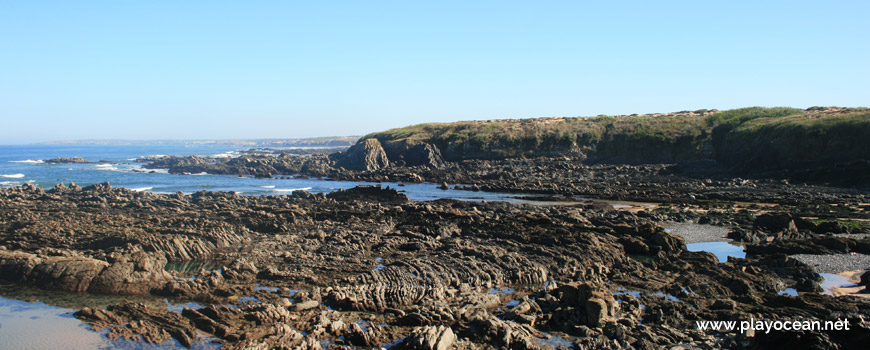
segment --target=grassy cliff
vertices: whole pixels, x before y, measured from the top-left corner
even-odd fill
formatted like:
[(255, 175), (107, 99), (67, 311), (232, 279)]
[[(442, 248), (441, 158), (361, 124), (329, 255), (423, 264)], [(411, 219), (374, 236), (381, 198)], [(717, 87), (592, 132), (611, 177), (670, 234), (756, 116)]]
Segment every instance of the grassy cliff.
[(588, 161), (622, 163), (680, 163), (701, 160), (714, 160), (723, 165), (740, 170), (769, 171), (807, 166), (834, 166), (844, 162), (867, 161), (870, 156), (870, 108), (812, 108), (808, 109), (751, 107), (724, 111), (706, 110), (647, 115), (520, 119), (420, 124), (366, 135), (362, 139), (373, 138), (379, 140), (391, 161), (401, 159), (404, 152), (416, 145), (426, 143), (437, 146), (447, 161), (569, 155), (586, 157)]

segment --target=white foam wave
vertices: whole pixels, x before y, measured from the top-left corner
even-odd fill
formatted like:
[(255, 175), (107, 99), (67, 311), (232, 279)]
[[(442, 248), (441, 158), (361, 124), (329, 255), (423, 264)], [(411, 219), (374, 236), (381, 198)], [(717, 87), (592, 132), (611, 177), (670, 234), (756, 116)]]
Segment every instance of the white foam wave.
[(42, 160), (36, 160), (28, 159), (27, 160), (13, 161), (9, 161), (9, 162), (13, 163), (17, 163), (36, 164), (41, 164), (45, 162)]
[(150, 190), (154, 187), (143, 187), (139, 188), (131, 188), (132, 191), (141, 192)]
[(279, 192), (284, 192), (303, 191), (307, 191), (312, 189), (312, 187), (306, 187), (302, 188), (284, 189), (275, 189), (272, 191)]
[(98, 165), (96, 170), (108, 170), (106, 171), (118, 170), (118, 168), (113, 166), (109, 164), (108, 166), (101, 166), (102, 164)]
[(268, 185), (264, 186), (257, 186), (261, 188), (272, 189), (276, 187), (275, 185)]
[(238, 152), (230, 151), (228, 152), (227, 152), (211, 155), (212, 158), (232, 158), (238, 155)]
[(99, 168), (104, 168), (113, 167), (113, 165), (111, 164), (96, 164), (95, 166)]
[(18, 173), (20, 174), (0, 174), (0, 177), (5, 178), (22, 178), (26, 175)]
[(2, 181), (1, 183), (0, 181), (0, 186), (17, 186), (21, 183), (20, 182), (12, 181)]
[(169, 170), (167, 169), (143, 169), (143, 171), (145, 171), (149, 173), (154, 172), (154, 173), (169, 174)]

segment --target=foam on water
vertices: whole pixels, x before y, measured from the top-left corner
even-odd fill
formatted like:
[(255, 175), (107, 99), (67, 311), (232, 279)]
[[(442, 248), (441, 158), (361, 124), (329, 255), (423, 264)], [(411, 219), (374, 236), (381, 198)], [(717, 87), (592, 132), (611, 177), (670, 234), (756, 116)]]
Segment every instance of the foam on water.
[(286, 192), (303, 191), (307, 191), (312, 189), (312, 187), (304, 187), (302, 188), (283, 189), (274, 189), (275, 192)]
[(112, 164), (96, 164), (95, 166), (97, 170), (117, 170), (119, 169)]
[(8, 161), (11, 163), (16, 163), (35, 164), (41, 164), (45, 162), (42, 160), (38, 160), (26, 159), (28, 160), (12, 161)]
[(13, 186), (17, 186), (21, 184), (20, 182), (14, 181), (2, 181), (1, 183), (0, 181), (0, 186), (8, 186), (12, 187)]
[(267, 185), (263, 186), (257, 186), (261, 188), (272, 189), (276, 187), (275, 185)]
[(238, 152), (233, 151), (229, 151), (227, 152), (216, 154), (211, 155), (212, 158), (232, 158), (239, 154), (238, 153)]
[(143, 187), (139, 188), (131, 188), (132, 191), (141, 192), (150, 190), (154, 187)]
[(0, 177), (5, 178), (21, 178), (25, 177), (25, 174), (17, 173), (19, 174), (0, 174)]

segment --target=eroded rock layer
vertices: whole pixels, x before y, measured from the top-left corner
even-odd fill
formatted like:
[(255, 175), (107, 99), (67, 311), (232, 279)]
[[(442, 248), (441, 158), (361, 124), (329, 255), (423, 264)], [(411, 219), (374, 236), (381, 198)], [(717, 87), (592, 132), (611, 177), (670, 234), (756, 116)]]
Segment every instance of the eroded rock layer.
[[(536, 206), (455, 201), (413, 202), (392, 189), (357, 188), (326, 196), (297, 192), (289, 196), (242, 197), (232, 193), (158, 194), (136, 192), (103, 184), (89, 187), (62, 186), (46, 191), (30, 185), (0, 190), (0, 279), (73, 292), (148, 294), (198, 301), (202, 305), (176, 313), (134, 303), (79, 310), (76, 316), (98, 328), (108, 328), (113, 336), (159, 343), (172, 337), (189, 346), (199, 332), (219, 338), (226, 349), (271, 348), (321, 348), (335, 345), (368, 348), (394, 344), (398, 348), (423, 349), (472, 348), (653, 348), (678, 345), (709, 348), (751, 346), (797, 341), (816, 347), (847, 347), (867, 342), (870, 330), (863, 320), (870, 316), (870, 302), (856, 297), (832, 297), (818, 294), (819, 276), (808, 266), (783, 255), (767, 254), (758, 259), (733, 259), (721, 264), (712, 253), (688, 252), (683, 239), (662, 229), (658, 214), (627, 212), (591, 203), (565, 206)], [(810, 318), (822, 320), (852, 319), (853, 331), (796, 333), (782, 332), (761, 333), (697, 329), (696, 320), (747, 320), (753, 317), (771, 319)], [(163, 269), (167, 262), (219, 261), (221, 269), (199, 271), (193, 279)], [(788, 287), (807, 292), (798, 296), (779, 295)]]

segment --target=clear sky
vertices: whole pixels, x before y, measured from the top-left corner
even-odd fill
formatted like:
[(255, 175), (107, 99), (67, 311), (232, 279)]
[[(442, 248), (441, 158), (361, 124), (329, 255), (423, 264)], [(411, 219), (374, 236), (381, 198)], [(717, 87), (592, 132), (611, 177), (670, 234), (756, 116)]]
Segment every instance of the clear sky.
[(870, 1), (499, 1), (138, 1), (28, 1), (0, 1), (0, 144), (79, 139), (201, 139), (281, 138), (362, 134), (416, 123), (480, 119), (664, 112), (710, 108), (725, 109), (757, 105), (807, 107), (816, 105), (867, 106), (870, 95)]

